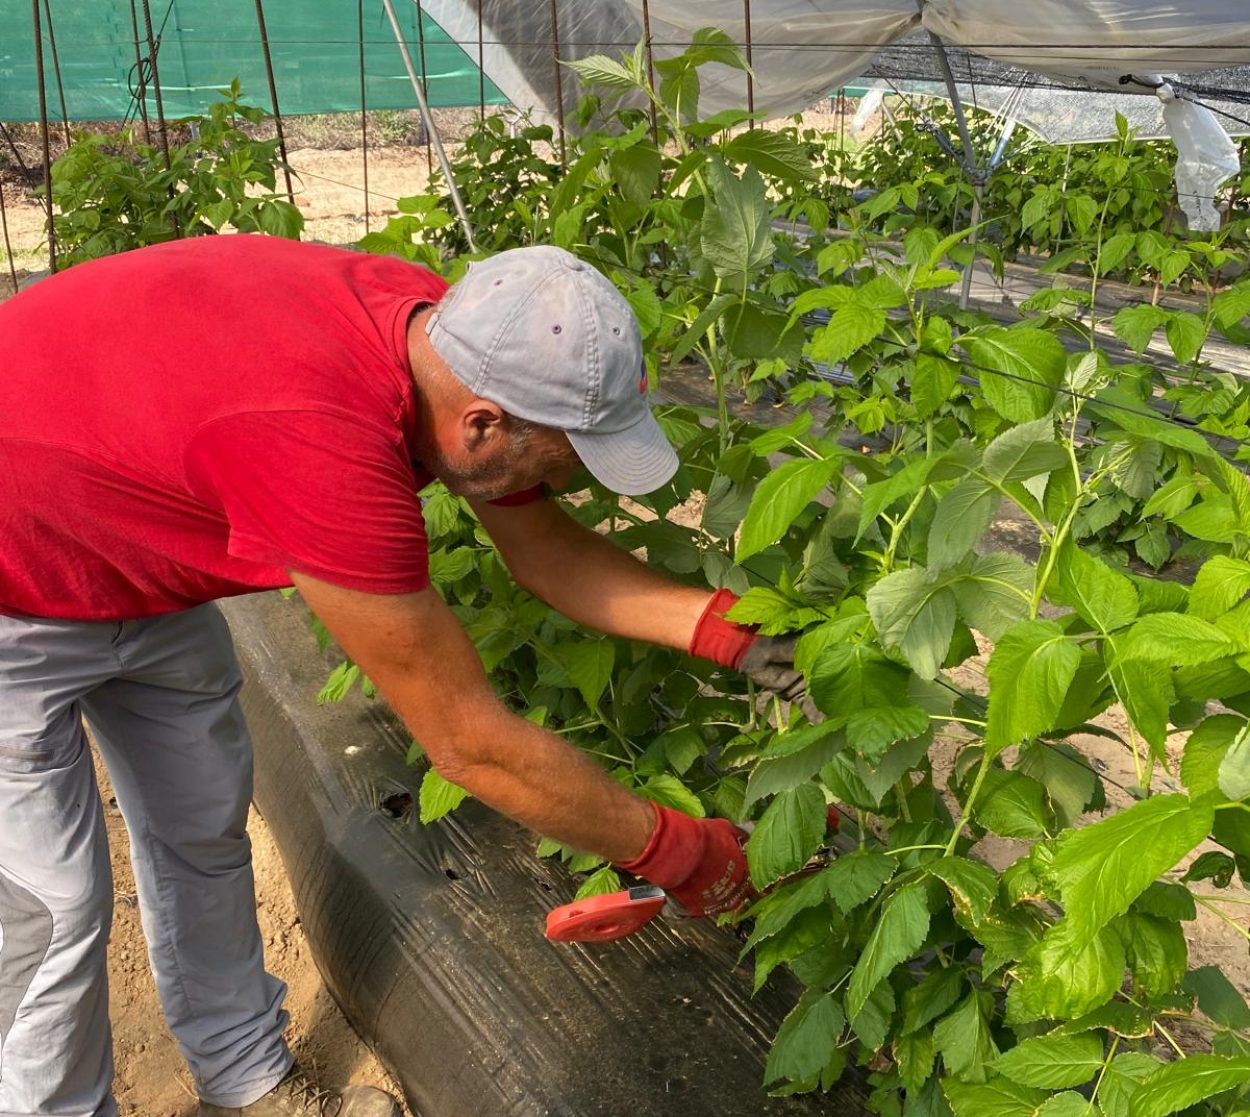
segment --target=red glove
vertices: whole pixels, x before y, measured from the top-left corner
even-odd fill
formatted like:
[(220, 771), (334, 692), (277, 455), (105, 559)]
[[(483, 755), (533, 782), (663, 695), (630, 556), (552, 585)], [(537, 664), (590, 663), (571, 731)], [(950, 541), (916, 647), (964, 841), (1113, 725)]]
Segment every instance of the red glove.
[(652, 803), (658, 822), (643, 853), (620, 867), (664, 889), (693, 916), (706, 916), (734, 910), (754, 895), (749, 879), (743, 844), (745, 834), (725, 819), (696, 819), (675, 810)]
[(714, 592), (697, 623), (688, 650), (692, 655), (710, 660), (724, 667), (738, 669), (745, 654), (758, 637), (755, 627), (739, 624), (725, 619), (725, 614), (740, 600), (732, 591), (722, 588)]

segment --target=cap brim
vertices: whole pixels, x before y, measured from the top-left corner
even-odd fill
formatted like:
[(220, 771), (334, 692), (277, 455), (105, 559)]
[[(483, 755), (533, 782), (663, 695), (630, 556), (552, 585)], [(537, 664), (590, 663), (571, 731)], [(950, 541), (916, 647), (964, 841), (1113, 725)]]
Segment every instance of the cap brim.
[(579, 431), (566, 431), (567, 436), (583, 463), (597, 480), (611, 490), (621, 495), (636, 496), (653, 492), (671, 480), (679, 465), (678, 457), (649, 408), (638, 422), (623, 430), (610, 433)]

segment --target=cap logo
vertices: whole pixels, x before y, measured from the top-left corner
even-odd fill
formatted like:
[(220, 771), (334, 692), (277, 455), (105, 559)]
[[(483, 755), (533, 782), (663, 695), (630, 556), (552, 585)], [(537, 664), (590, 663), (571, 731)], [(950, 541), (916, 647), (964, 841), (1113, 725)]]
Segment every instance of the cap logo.
[(642, 366), (640, 383), (639, 384), (639, 392), (640, 396), (646, 396), (649, 385), (649, 380), (645, 362)]

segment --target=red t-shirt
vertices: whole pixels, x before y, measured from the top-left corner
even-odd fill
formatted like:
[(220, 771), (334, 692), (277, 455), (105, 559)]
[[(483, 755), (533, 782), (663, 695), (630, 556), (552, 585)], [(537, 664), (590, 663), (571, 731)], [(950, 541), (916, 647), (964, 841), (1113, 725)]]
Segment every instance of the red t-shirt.
[(259, 236), (196, 237), (80, 265), (0, 305), (0, 613), (86, 620), (137, 618), (193, 606), (212, 599), (290, 584), (287, 567), (351, 589), (387, 594), (416, 591), (428, 586), (426, 541), (417, 491), (431, 480), (412, 454), (416, 415), (405, 328), (414, 307), (439, 300), (447, 284), (429, 271), (400, 260)]

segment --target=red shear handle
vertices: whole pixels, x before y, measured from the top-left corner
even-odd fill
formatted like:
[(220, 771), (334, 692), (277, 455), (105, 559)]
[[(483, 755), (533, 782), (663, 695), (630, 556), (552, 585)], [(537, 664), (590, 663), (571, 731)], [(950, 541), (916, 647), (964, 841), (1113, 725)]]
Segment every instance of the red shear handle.
[(625, 891), (599, 895), (557, 907), (548, 913), (545, 933), (547, 938), (554, 941), (600, 942), (617, 940), (634, 933), (656, 916), (666, 904), (666, 893), (656, 886), (638, 886)]

